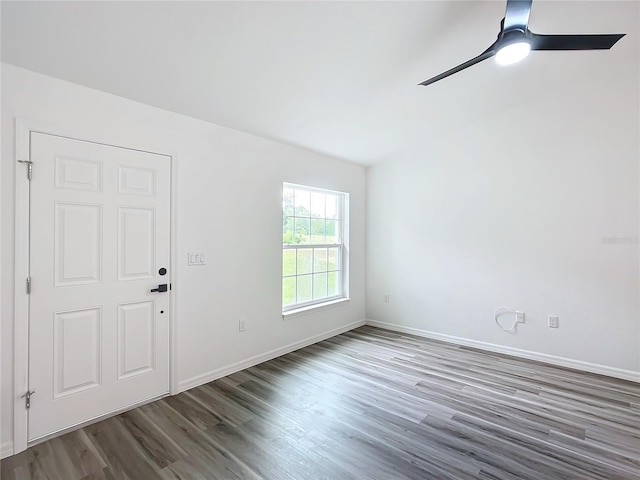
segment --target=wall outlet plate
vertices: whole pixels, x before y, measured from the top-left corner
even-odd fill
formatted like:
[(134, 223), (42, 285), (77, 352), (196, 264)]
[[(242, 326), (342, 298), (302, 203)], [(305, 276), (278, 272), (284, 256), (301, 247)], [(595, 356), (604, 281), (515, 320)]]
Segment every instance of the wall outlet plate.
[(206, 257), (205, 252), (189, 252), (188, 255), (188, 266), (201, 265), (206, 265)]
[(559, 328), (559, 317), (557, 316), (548, 315), (548, 326), (551, 328)]

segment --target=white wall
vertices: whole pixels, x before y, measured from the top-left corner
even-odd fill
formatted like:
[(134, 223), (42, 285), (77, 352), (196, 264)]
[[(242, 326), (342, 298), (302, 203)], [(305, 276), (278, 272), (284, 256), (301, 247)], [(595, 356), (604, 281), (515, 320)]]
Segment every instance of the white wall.
[[(370, 168), (367, 177), (367, 317), (397, 328), (469, 344), (484, 345), (499, 350), (518, 349), (534, 357), (545, 358), (610, 373), (640, 379), (639, 188), (640, 133), (638, 87), (638, 57), (609, 70), (590, 71), (580, 80), (561, 81), (545, 94), (532, 92), (519, 105), (482, 119), (455, 132), (425, 152), (415, 152), (406, 158), (391, 160)], [(526, 312), (526, 322), (515, 335), (502, 332), (493, 320), (493, 311), (502, 304)], [(560, 329), (547, 328), (547, 315), (559, 315)], [(630, 237), (617, 244), (603, 244), (603, 237)], [(390, 303), (383, 303), (384, 293), (390, 293)]]
[[(12, 439), (12, 413), (13, 240), (15, 154), (14, 149), (14, 117), (46, 122), (95, 138), (133, 147), (177, 155), (178, 169), (177, 203), (178, 207), (177, 278), (176, 286), (178, 333), (178, 379), (184, 388), (202, 381), (212, 372), (220, 372), (232, 365), (315, 336), (346, 329), (365, 318), (365, 257), (364, 252), (365, 168), (183, 116), (7, 65), (2, 66), (2, 98), (1, 219), (3, 228), (1, 234), (2, 429), (0, 443)], [(284, 181), (349, 192), (351, 204), (350, 245), (350, 302), (337, 307), (283, 321), (281, 314), (281, 186)], [(186, 267), (187, 252), (191, 250), (206, 251), (209, 259), (207, 267)], [(242, 318), (246, 323), (246, 332), (238, 333), (238, 321)]]

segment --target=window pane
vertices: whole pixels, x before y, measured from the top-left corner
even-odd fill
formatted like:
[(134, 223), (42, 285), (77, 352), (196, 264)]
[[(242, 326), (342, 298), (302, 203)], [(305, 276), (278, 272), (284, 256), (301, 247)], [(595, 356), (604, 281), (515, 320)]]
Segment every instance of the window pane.
[(327, 270), (327, 248), (314, 248), (314, 263), (313, 272), (323, 272)]
[(291, 305), (296, 303), (296, 277), (288, 277), (283, 279), (283, 288), (282, 292), (283, 298), (282, 297), (283, 306)]
[[(298, 186), (284, 183), (282, 190), (282, 201), (283, 215), (282, 292), (283, 312), (304, 305), (320, 304), (328, 298), (335, 298), (343, 295), (343, 278), (345, 274), (342, 256), (346, 250), (343, 244), (343, 231), (349, 216), (345, 209), (347, 194), (335, 193), (311, 187)], [(335, 244), (336, 248), (314, 247), (321, 244)]]
[(331, 297), (339, 295), (341, 291), (340, 280), (341, 276), (341, 272), (330, 272), (327, 274), (328, 280), (328, 287), (327, 296)]
[(338, 196), (328, 194), (326, 197), (326, 218), (331, 219), (338, 219), (340, 211), (340, 201)]
[(302, 249), (297, 249), (297, 273), (298, 275), (310, 273), (312, 272), (312, 249), (306, 248)]
[(293, 207), (294, 203), (294, 193), (293, 189), (289, 188), (283, 188), (283, 216), (292, 216), (294, 211)]
[(327, 273), (313, 274), (313, 298), (316, 299), (327, 298)]
[(331, 244), (339, 243), (340, 241), (338, 225), (339, 222), (335, 220), (326, 220), (326, 243)]
[(296, 275), (296, 250), (283, 250), (283, 276)]
[(312, 275), (297, 276), (297, 301), (298, 303), (310, 301), (312, 300)]
[(339, 252), (339, 247), (334, 248), (328, 248), (328, 256), (327, 260), (328, 266), (327, 270), (340, 270), (341, 268)]
[(310, 217), (310, 192), (306, 190), (295, 189), (295, 198), (294, 196), (295, 204), (295, 215), (302, 217)]
[(320, 218), (325, 218), (325, 199), (326, 195), (324, 193), (312, 192), (311, 195), (311, 217)]
[(294, 234), (294, 217), (285, 216), (283, 219), (283, 244), (291, 244), (295, 243)]
[(311, 219), (311, 236), (310, 240), (312, 244), (325, 244), (325, 219)]
[(295, 230), (294, 237), (294, 243), (299, 244), (310, 244), (310, 220), (307, 218), (294, 218), (294, 226)]

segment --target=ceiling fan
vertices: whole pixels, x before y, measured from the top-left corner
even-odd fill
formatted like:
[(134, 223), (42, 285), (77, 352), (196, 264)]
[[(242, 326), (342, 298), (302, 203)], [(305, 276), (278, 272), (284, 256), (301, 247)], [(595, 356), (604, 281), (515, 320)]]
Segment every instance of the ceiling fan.
[(515, 63), (525, 58), (531, 50), (584, 50), (609, 49), (626, 34), (570, 34), (550, 35), (533, 33), (527, 27), (533, 0), (507, 0), (506, 13), (501, 22), (501, 28), (496, 41), (478, 56), (419, 84), (424, 86), (429, 85), (483, 61), (495, 55), (497, 63), (504, 65)]

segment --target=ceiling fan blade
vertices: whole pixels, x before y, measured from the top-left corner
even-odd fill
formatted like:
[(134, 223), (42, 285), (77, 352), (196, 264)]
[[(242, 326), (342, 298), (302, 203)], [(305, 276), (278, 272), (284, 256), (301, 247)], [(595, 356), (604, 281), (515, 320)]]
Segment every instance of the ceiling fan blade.
[(525, 31), (527, 27), (531, 9), (532, 0), (508, 0), (507, 3), (505, 17), (503, 23), (503, 31), (514, 29), (518, 29)]
[(461, 64), (436, 76), (422, 82), (419, 85), (427, 86), (449, 76), (459, 72), (465, 69), (483, 61), (495, 55), (495, 50), (491, 47), (481, 54), (468, 61)]
[(565, 35), (553, 35), (537, 34), (531, 33), (531, 50), (585, 50), (610, 49), (616, 42), (622, 38), (626, 34), (587, 34)]

